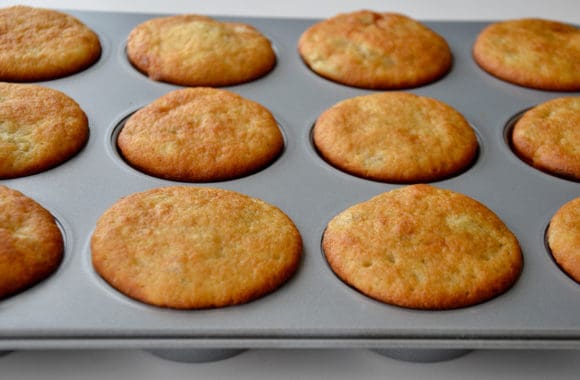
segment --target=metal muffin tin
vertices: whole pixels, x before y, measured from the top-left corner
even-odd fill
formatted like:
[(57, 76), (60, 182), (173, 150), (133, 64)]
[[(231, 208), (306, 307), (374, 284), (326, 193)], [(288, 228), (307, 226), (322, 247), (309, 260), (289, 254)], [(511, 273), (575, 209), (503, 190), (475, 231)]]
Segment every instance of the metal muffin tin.
[[(484, 22), (424, 22), (447, 40), (455, 57), (451, 72), (435, 83), (406, 91), (439, 99), (453, 106), (469, 120), (479, 137), (480, 149), (477, 161), (464, 174), (431, 184), (466, 194), (490, 207), (518, 237), (524, 254), (524, 271), (512, 290), (494, 299), (475, 306), (446, 311), (417, 311), (379, 303), (363, 295), (341, 282), (328, 267), (320, 248), (321, 237), (327, 223), (334, 215), (355, 203), (403, 185), (376, 182), (358, 178), (335, 169), (318, 156), (310, 140), (311, 127), (320, 113), (342, 99), (375, 92), (343, 86), (317, 76), (300, 59), (296, 47), (300, 34), (316, 20), (217, 17), (221, 20), (240, 21), (254, 25), (272, 40), (279, 60), (273, 71), (259, 80), (225, 88), (264, 105), (276, 116), (286, 140), (285, 152), (271, 165), (257, 173), (236, 180), (197, 184), (172, 182), (142, 174), (124, 163), (116, 149), (114, 138), (121, 122), (131, 113), (179, 86), (152, 81), (134, 69), (125, 57), (125, 41), (131, 29), (143, 21), (160, 15), (69, 11), (98, 33), (103, 47), (102, 57), (95, 65), (78, 74), (40, 84), (63, 91), (77, 101), (88, 116), (91, 130), (88, 144), (76, 157), (49, 171), (0, 183), (25, 193), (51, 211), (62, 227), (66, 246), (64, 261), (54, 275), (32, 288), (0, 302), (0, 346), (1, 350), (72, 348), (221, 349), (248, 348), (396, 348), (465, 349), (488, 348), (580, 348), (580, 285), (566, 276), (553, 261), (545, 245), (544, 235), (550, 219), (559, 207), (580, 194), (580, 184), (544, 173), (525, 164), (512, 153), (505, 137), (509, 120), (525, 109), (552, 98), (570, 94), (527, 89), (498, 80), (480, 69), (471, 58), (471, 47)], [(233, 190), (262, 199), (281, 208), (294, 220), (304, 239), (304, 256), (297, 274), (279, 290), (247, 304), (219, 309), (183, 311), (153, 307), (127, 298), (106, 284), (91, 267), (89, 240), (96, 221), (103, 212), (123, 196), (146, 189), (173, 185), (208, 186)]]

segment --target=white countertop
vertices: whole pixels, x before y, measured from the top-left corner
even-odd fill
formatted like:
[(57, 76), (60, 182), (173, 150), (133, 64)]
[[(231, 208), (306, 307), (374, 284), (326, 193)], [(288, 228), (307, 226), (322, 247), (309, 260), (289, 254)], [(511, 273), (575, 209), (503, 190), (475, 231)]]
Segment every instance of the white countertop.
[[(213, 363), (189, 364), (166, 361), (138, 350), (68, 350), (15, 352), (0, 358), (0, 379), (60, 379), (122, 379), (126, 380), (230, 378), (243, 379), (354, 379), (503, 379), (507, 378), (544, 379), (578, 379), (580, 375), (580, 351), (547, 350), (479, 350), (454, 360), (428, 364), (412, 363), (390, 359), (366, 350), (249, 350), (236, 357)], [(211, 15), (326, 18), (337, 13), (366, 8), (376, 10), (401, 12), (418, 19), (429, 20), (493, 20), (524, 17), (540, 17), (580, 24), (580, 3), (576, 0), (487, 0), (478, 2), (461, 0), (393, 0), (389, 1), (367, 0), (348, 1), (344, 0), (296, 0), (281, 2), (270, 0), (246, 0), (242, 1), (224, 0), (199, 1), (193, 0), (142, 0), (138, 1), (124, 0), (50, 0), (22, 1), (2, 0), (0, 6), (19, 4), (51, 8), (106, 11), (168, 13), (195, 13)]]

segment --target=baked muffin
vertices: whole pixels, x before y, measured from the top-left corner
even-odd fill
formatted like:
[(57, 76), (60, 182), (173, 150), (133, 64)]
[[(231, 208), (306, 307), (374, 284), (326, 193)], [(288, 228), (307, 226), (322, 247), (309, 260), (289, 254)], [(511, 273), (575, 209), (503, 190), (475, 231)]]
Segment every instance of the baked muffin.
[(323, 236), (322, 247), (329, 264), (338, 277), (362, 293), (381, 302), (416, 309), (450, 309), (469, 306), (488, 300), (508, 290), (518, 278), (522, 268), (522, 256), (517, 239), (501, 220), (487, 207), (471, 198), (461, 194), (427, 185), (420, 184), (407, 186), (381, 194), (367, 201), (351, 206), (333, 218), (328, 224)]
[(256, 172), (271, 163), (281, 153), (284, 146), (283, 136), (272, 114), (260, 104), (223, 89), (203, 88), (198, 87), (178, 90), (166, 94), (135, 113), (128, 119), (118, 136), (117, 144), (122, 155), (132, 166), (148, 174), (162, 178), (192, 182), (221, 181), (240, 177)]
[(578, 91), (580, 87), (580, 30), (574, 26), (555, 21), (542, 19), (526, 18), (497, 22), (490, 25), (481, 31), (476, 40), (473, 49), (473, 56), (475, 60), (485, 71), (505, 81), (522, 86), (536, 89), (560, 91)]
[(243, 23), (218, 21), (206, 16), (188, 14), (155, 18), (144, 22), (132, 29), (127, 42), (127, 54), (130, 61), (136, 68), (154, 80), (186, 86), (227, 86), (247, 82), (262, 77), (273, 69), (276, 59), (271, 43), (262, 33), (252, 26)]
[(350, 13), (340, 14), (312, 25), (301, 36), (298, 43), (298, 50), (305, 63), (317, 74), (333, 81), (350, 86), (374, 89), (397, 89), (421, 86), (439, 79), (450, 70), (452, 63), (452, 54), (445, 39), (421, 23), (401, 14), (391, 13), (381, 13), (365, 10)]
[(475, 133), (462, 115), (451, 107), (435, 99), (402, 92), (387, 92), (355, 97), (339, 102), (325, 111), (318, 119), (314, 127), (312, 136), (315, 147), (324, 159), (341, 170), (363, 178), (395, 183), (414, 183), (440, 180), (459, 173), (467, 168), (474, 160), (478, 151), (478, 143)]
[(580, 97), (565, 97), (550, 100), (534, 107), (526, 112), (514, 125), (511, 138), (513, 149), (518, 156), (533, 167), (551, 174), (580, 182)]
[(547, 240), (551, 253), (555, 260), (565, 273), (580, 284), (580, 197), (572, 200), (563, 205), (555, 214), (552, 218), (547, 233)]
[(25, 176), (41, 172), (49, 169), (66, 161), (78, 153), (85, 145), (89, 136), (89, 132), (87, 116), (76, 102), (64, 93), (50, 88), (30, 84), (0, 83), (0, 156), (0, 178), (9, 178)]
[(54, 79), (74, 74), (88, 67), (97, 61), (101, 53), (101, 46), (98, 36), (89, 28), (73, 16), (58, 11), (24, 6), (14, 6), (0, 9), (0, 80), (15, 82), (41, 81)]
[(17, 191), (4, 186), (0, 185), (0, 299), (22, 291), (47, 278), (57, 269), (63, 257), (64, 247), (63, 237), (52, 215), (34, 200)]
[(293, 222), (279, 209), (260, 200), (238, 193), (220, 189), (177, 186), (154, 189), (129, 195), (116, 203), (99, 218), (91, 240), (92, 259), (95, 270), (114, 287), (128, 296), (148, 304), (169, 308), (190, 309), (221, 307), (248, 302), (275, 290), (291, 277), (298, 267), (302, 250), (301, 237)]

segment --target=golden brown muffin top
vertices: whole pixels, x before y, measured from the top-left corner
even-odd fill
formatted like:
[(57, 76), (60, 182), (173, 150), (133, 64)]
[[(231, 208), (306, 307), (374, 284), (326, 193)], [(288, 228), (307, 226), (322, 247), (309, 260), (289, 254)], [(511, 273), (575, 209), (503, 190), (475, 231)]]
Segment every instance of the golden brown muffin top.
[(547, 232), (548, 244), (555, 260), (566, 273), (577, 282), (580, 283), (580, 197), (569, 201), (560, 208), (552, 218)]
[(124, 125), (118, 137), (118, 146), (123, 156), (131, 165), (144, 172), (158, 177), (176, 180), (196, 182), (226, 180), (250, 174), (270, 164), (282, 151), (284, 144), (283, 136), (272, 114), (260, 104), (223, 89), (203, 88), (198, 87), (173, 91), (157, 99), (131, 116)]
[(52, 10), (22, 6), (14, 6), (0, 9), (0, 80), (21, 82), (51, 80), (76, 73), (86, 68), (97, 61), (101, 53), (101, 46), (98, 36), (89, 28), (73, 16), (60, 12)]
[(155, 18), (144, 22), (133, 29), (128, 37), (127, 46), (128, 57), (133, 65), (152, 79), (187, 86), (224, 86), (238, 84), (259, 78), (271, 71), (276, 63), (276, 57), (270, 41), (259, 31), (251, 25), (242, 23), (218, 21), (206, 16), (188, 14)]
[(462, 115), (451, 107), (435, 99), (402, 92), (388, 92), (355, 97), (339, 102), (324, 112), (318, 119), (313, 130), (313, 141), (320, 154), (329, 162), (344, 171), (365, 178), (388, 182), (407, 183), (432, 181), (442, 179), (461, 172), (473, 162), (478, 150), (477, 138), (471, 127)]
[(306, 64), (316, 73), (326, 78), (350, 86), (375, 89), (393, 89), (414, 87), (426, 84), (440, 78), (450, 70), (452, 62), (451, 52), (446, 40), (424, 25), (404, 15), (393, 13), (380, 13), (364, 10), (351, 13), (340, 14), (317, 23), (306, 30), (299, 39), (298, 50)]
[(97, 272), (114, 287), (128, 296), (149, 304), (173, 308), (188, 309), (220, 307), (248, 302), (274, 290), (291, 277), (298, 267), (302, 250), (301, 236), (293, 223), (280, 209), (265, 202), (239, 193), (218, 189), (178, 186), (154, 189), (130, 195), (117, 202), (99, 218), (91, 242), (93, 264)]
[(580, 87), (580, 30), (574, 26), (551, 20), (537, 19), (530, 18), (511, 20), (493, 23), (481, 31), (473, 47), (473, 55), (475, 60), (484, 70), (501, 79), (522, 86), (545, 90), (568, 91), (578, 91)]
[(0, 83), (0, 178), (7, 178), (18, 177), (37, 173), (51, 168), (67, 160), (79, 152), (84, 146), (89, 136), (89, 132), (87, 116), (75, 101), (62, 92), (42, 86), (27, 84)]
[(522, 256), (517, 239), (500, 219), (488, 208), (473, 199), (461, 194), (427, 185), (411, 185), (381, 194), (369, 200), (352, 206), (340, 213), (329, 222), (323, 237), (323, 250), (332, 269), (342, 280), (364, 294), (383, 302), (409, 308), (426, 309), (449, 309), (477, 304), (504, 292), (511, 287), (518, 277), (522, 268)]
[(56, 270), (62, 259), (64, 248), (63, 237), (52, 215), (38, 203), (18, 191), (0, 185), (0, 299), (21, 291), (48, 277)]
[(522, 159), (540, 170), (559, 176), (580, 182), (580, 97), (565, 97), (550, 100), (534, 107), (526, 112), (516, 123), (512, 132), (512, 145), (515, 151)]

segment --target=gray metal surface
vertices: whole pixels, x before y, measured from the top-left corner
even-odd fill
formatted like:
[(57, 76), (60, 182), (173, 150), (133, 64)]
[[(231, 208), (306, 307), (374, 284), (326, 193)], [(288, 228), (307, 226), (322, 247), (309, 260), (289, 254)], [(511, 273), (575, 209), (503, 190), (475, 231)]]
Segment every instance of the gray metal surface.
[(325, 262), (319, 245), (326, 222), (346, 207), (400, 186), (360, 179), (336, 170), (318, 157), (310, 141), (310, 130), (318, 115), (337, 101), (372, 91), (346, 87), (318, 77), (303, 64), (296, 51), (297, 38), (314, 20), (235, 18), (253, 24), (273, 41), (279, 60), (274, 70), (261, 80), (226, 88), (263, 104), (274, 113), (286, 137), (286, 150), (276, 162), (260, 172), (241, 179), (199, 185), (235, 190), (262, 199), (281, 208), (294, 220), (304, 239), (304, 258), (296, 275), (278, 291), (245, 305), (214, 310), (178, 311), (147, 306), (121, 295), (102, 280), (91, 267), (89, 241), (97, 218), (123, 195), (177, 183), (144, 175), (124, 164), (115, 149), (113, 136), (118, 123), (129, 114), (179, 86), (153, 82), (132, 68), (125, 56), (125, 40), (132, 27), (156, 15), (71, 12), (99, 33), (104, 52), (98, 63), (79, 74), (41, 84), (64, 91), (79, 103), (89, 117), (91, 133), (87, 147), (73, 159), (45, 173), (0, 182), (23, 192), (49, 209), (60, 221), (66, 240), (65, 259), (56, 273), (47, 280), (16, 296), (0, 301), (0, 349), (118, 347), (164, 348), (341, 347), (448, 348), (523, 347), (580, 348), (580, 286), (560, 271), (544, 247), (544, 233), (551, 216), (561, 205), (580, 194), (580, 184), (538, 172), (515, 157), (504, 140), (504, 128), (509, 119), (520, 111), (563, 94), (532, 90), (502, 82), (479, 69), (469, 53), (474, 39), (485, 23), (426, 22), (447, 39), (454, 53), (454, 67), (446, 77), (430, 85), (407, 91), (444, 100), (466, 116), (477, 132), (481, 146), (478, 160), (466, 173), (432, 184), (460, 192), (479, 200), (495, 211), (519, 238), (525, 259), (523, 273), (513, 288), (505, 294), (480, 305), (449, 311), (415, 311), (382, 304), (363, 296), (337, 279)]

